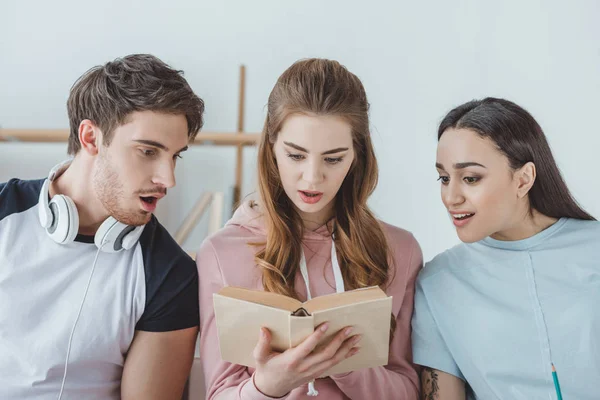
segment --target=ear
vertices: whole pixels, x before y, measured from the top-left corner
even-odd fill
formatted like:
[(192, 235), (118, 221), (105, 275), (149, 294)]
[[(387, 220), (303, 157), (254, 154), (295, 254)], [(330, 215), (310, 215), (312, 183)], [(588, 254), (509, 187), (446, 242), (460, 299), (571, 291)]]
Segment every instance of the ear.
[(536, 168), (534, 162), (528, 162), (515, 172), (515, 177), (517, 185), (517, 197), (522, 198), (526, 196), (535, 182), (536, 176)]
[(98, 152), (98, 148), (97, 144), (102, 140), (100, 129), (89, 119), (84, 119), (86, 120), (82, 120), (79, 126), (78, 135), (82, 150), (86, 152), (91, 155), (96, 155)]

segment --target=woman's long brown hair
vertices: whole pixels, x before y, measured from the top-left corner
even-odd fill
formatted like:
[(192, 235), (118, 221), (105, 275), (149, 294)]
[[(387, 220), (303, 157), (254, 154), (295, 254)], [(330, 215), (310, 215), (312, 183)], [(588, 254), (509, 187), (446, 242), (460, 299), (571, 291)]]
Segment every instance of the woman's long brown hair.
[[(263, 130), (258, 153), (258, 182), (267, 231), (266, 243), (261, 243), (260, 249), (255, 256), (255, 261), (263, 270), (263, 286), (265, 290), (298, 298), (294, 283), (302, 252), (303, 223), (292, 202), (285, 193), (281, 182), (273, 149), (274, 143), (285, 119), (292, 114), (324, 115), (341, 117), (351, 125), (355, 157), (352, 165), (336, 196), (334, 210), (335, 244), (346, 290), (372, 286), (384, 287), (389, 283), (390, 263), (387, 241), (382, 228), (367, 205), (367, 200), (376, 187), (378, 178), (378, 168), (370, 136), (368, 115), (369, 105), (363, 85), (357, 77), (336, 61), (321, 59), (308, 59), (296, 62), (280, 76), (269, 97), (266, 120)], [(395, 327), (395, 320), (392, 316), (392, 334)]]

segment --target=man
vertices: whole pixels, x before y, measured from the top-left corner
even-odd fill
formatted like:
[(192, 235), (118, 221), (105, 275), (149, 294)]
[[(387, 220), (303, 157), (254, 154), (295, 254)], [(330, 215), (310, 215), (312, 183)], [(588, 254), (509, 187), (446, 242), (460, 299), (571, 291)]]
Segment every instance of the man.
[(202, 127), (203, 101), (195, 94), (180, 73), (151, 55), (131, 55), (89, 70), (73, 86), (67, 103), (70, 122), (69, 153), (73, 159), (55, 167), (47, 179), (28, 181), (13, 179), (0, 185), (0, 399), (180, 399), (192, 363), (198, 326), (198, 278), (195, 264), (175, 242), (152, 214), (158, 202), (175, 183), (174, 171), (177, 160)]

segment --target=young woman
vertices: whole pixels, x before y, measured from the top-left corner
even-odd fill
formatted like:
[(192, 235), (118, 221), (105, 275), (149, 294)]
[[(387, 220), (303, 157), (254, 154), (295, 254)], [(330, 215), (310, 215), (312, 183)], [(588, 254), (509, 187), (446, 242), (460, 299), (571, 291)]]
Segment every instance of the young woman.
[(487, 98), (464, 104), (451, 111), (443, 120), (438, 131), (437, 169), (440, 175), (442, 200), (463, 243), (435, 257), (420, 273), (417, 283), (412, 337), (415, 363), (425, 366), (421, 376), (423, 399), (463, 400), (468, 399), (561, 399), (561, 391), (566, 399), (589, 400), (599, 398), (597, 384), (600, 380), (600, 281), (600, 224), (575, 202), (562, 178), (541, 128), (529, 113), (514, 103), (501, 99)]
[[(245, 202), (223, 229), (204, 242), (197, 256), (200, 286), (201, 352), (208, 399), (299, 399), (317, 391), (322, 399), (417, 399), (419, 382), (411, 357), (410, 324), (413, 308), (414, 282), (422, 264), (422, 255), (418, 244), (410, 233), (377, 220), (367, 206), (367, 199), (376, 187), (378, 171), (369, 131), (367, 96), (359, 79), (334, 60), (310, 59), (295, 63), (280, 76), (269, 97), (267, 117), (258, 153), (259, 200)], [(244, 334), (260, 336), (254, 355), (257, 367), (253, 369), (221, 361), (213, 308), (212, 295), (226, 285), (258, 289), (284, 294), (301, 300), (346, 290), (377, 285), (393, 296), (392, 339), (390, 343), (389, 364), (384, 367), (366, 369), (312, 381), (327, 369), (360, 350), (360, 337), (352, 335), (350, 327), (340, 330), (328, 347), (315, 351), (316, 345), (325, 333), (319, 329), (298, 346), (282, 353), (273, 352), (269, 345), (270, 333), (266, 330)]]

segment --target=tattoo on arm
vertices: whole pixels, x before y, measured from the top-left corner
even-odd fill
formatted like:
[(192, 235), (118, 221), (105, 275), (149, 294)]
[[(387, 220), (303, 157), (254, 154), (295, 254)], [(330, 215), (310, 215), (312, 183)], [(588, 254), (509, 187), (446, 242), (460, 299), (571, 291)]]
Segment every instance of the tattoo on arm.
[(422, 400), (434, 400), (439, 399), (439, 390), (438, 379), (439, 377), (437, 372), (431, 368), (425, 367), (421, 373), (422, 395)]

